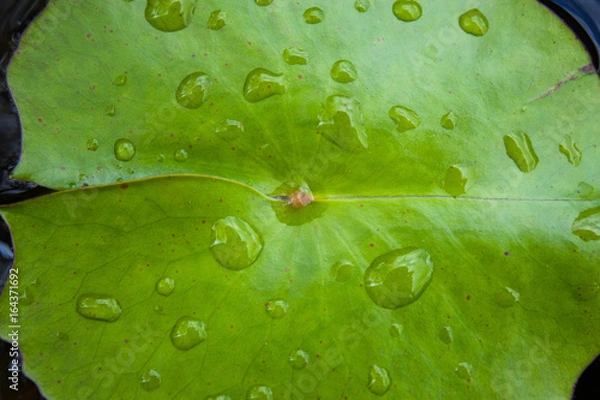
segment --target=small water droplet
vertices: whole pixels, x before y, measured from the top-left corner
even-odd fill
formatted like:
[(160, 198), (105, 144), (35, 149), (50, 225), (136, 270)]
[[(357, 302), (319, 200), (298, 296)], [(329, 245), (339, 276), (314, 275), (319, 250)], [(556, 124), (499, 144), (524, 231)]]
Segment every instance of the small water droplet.
[(227, 23), (227, 16), (225, 11), (219, 10), (214, 10), (209, 16), (208, 23), (207, 25), (208, 29), (215, 30), (219, 30), (224, 27)]
[(180, 30), (188, 26), (195, 11), (197, 0), (147, 0), (147, 5), (145, 9), (145, 18), (153, 27), (161, 31), (168, 32), (172, 32)]
[(396, 126), (396, 130), (399, 132), (403, 132), (417, 128), (421, 123), (421, 121), (417, 113), (413, 110), (409, 108), (402, 106), (395, 106), (390, 109), (388, 114), (391, 119), (395, 122)]
[(111, 105), (110, 105), (106, 107), (105, 113), (106, 115), (111, 117), (116, 115), (116, 110), (115, 106)]
[(354, 4), (354, 8), (358, 11), (362, 13), (366, 12), (370, 7), (371, 5), (371, 1), (369, 0), (356, 0)]
[(167, 296), (171, 294), (174, 290), (175, 286), (175, 282), (172, 278), (166, 277), (163, 278), (158, 280), (156, 284), (156, 291), (160, 294), (164, 296)]
[(592, 196), (595, 190), (593, 186), (585, 182), (581, 181), (578, 185), (577, 192), (580, 198), (588, 198)]
[(187, 160), (188, 158), (188, 154), (186, 150), (184, 149), (179, 149), (175, 151), (174, 156), (175, 160), (179, 162), (183, 162)]
[(303, 14), (304, 19), (306, 23), (311, 24), (317, 24), (321, 22), (322, 22), (325, 17), (323, 10), (318, 7), (313, 7), (306, 9)]
[(104, 295), (90, 294), (80, 295), (78, 299), (76, 309), (80, 315), (86, 318), (109, 322), (112, 322), (117, 320), (121, 314), (121, 307), (115, 298)]
[(178, 350), (188, 350), (196, 346), (202, 342), (207, 338), (207, 335), (204, 322), (191, 317), (184, 316), (177, 321), (171, 330), (170, 337), (172, 343)]
[(468, 11), (459, 16), (459, 24), (462, 30), (467, 33), (476, 36), (481, 36), (485, 35), (489, 28), (489, 23), (487, 19), (483, 13), (479, 10), (475, 8)]
[(508, 287), (504, 287), (497, 292), (494, 297), (494, 301), (499, 305), (504, 308), (508, 308), (513, 306), (520, 301), (520, 294), (512, 288)]
[(388, 391), (391, 384), (391, 381), (388, 370), (382, 367), (373, 364), (370, 368), (369, 376), (367, 385), (369, 390), (374, 394), (379, 395), (384, 395)]
[(420, 4), (416, 1), (412, 0), (397, 0), (393, 5), (393, 13), (397, 19), (406, 22), (410, 22), (418, 20), (422, 15), (422, 8)]
[(254, 3), (259, 6), (266, 6), (270, 5), (273, 1), (274, 0), (254, 0)]
[(274, 400), (273, 394), (271, 388), (264, 386), (252, 386), (248, 391), (246, 397), (247, 400)]
[(319, 116), (320, 122), (317, 128), (317, 133), (322, 135), (329, 140), (343, 149), (350, 151), (357, 151), (368, 146), (367, 135), (363, 125), (363, 119), (360, 110), (360, 103), (356, 100), (349, 97), (338, 95), (327, 96), (321, 115)]
[(340, 83), (348, 83), (352, 82), (356, 80), (358, 76), (356, 69), (352, 62), (345, 60), (337, 60), (333, 65), (330, 72), (330, 75), (333, 80)]
[(18, 297), (19, 298), (18, 303), (19, 305), (26, 306), (31, 305), (34, 301), (34, 296), (30, 287), (28, 286), (23, 286), (20, 291)]
[(244, 85), (243, 92), (243, 96), (247, 102), (257, 102), (265, 99), (271, 96), (284, 94), (286, 90), (284, 82), (283, 74), (274, 73), (263, 68), (256, 68), (247, 75)]
[(428, 253), (424, 249), (409, 247), (401, 249), (393, 250), (378, 257), (372, 262), (365, 272), (364, 281), (367, 293), (374, 303), (384, 308), (395, 309), (412, 303), (418, 299), (430, 283), (433, 272), (433, 264)]
[(582, 211), (574, 221), (572, 225), (572, 233), (579, 237), (586, 242), (592, 240), (600, 240), (600, 207), (593, 208)]
[(98, 149), (99, 145), (99, 143), (97, 139), (91, 138), (93, 139), (89, 139), (86, 143), (86, 146), (87, 150), (91, 151), (95, 151)]
[(443, 189), (449, 194), (454, 197), (457, 197), (461, 195), (466, 193), (466, 187), (468, 180), (463, 171), (460, 167), (456, 166), (451, 166), (447, 169), (443, 184)]
[(285, 300), (281, 299), (271, 299), (265, 303), (265, 309), (268, 315), (272, 318), (276, 319), (280, 319), (284, 317), (287, 313), (289, 309), (289, 304)]
[(295, 47), (291, 47), (284, 49), (282, 57), (285, 62), (290, 65), (307, 65), (309, 57), (308, 53), (302, 49)]
[(567, 157), (568, 162), (575, 166), (579, 166), (581, 162), (582, 158), (582, 152), (578, 147), (575, 142), (572, 141), (572, 137), (570, 135), (566, 135), (562, 141), (559, 146), (559, 151)]
[(539, 159), (534, 150), (529, 136), (523, 132), (516, 132), (504, 136), (504, 142), (506, 153), (514, 162), (521, 171), (525, 173), (528, 173), (534, 170), (539, 163)]
[(223, 139), (229, 141), (234, 140), (238, 138), (243, 134), (244, 130), (243, 124), (240, 122), (235, 120), (225, 119), (219, 124), (216, 129), (216, 134)]
[(129, 139), (120, 138), (115, 141), (114, 148), (114, 154), (116, 159), (120, 161), (128, 161), (132, 160), (136, 153), (136, 149), (133, 143)]
[(190, 109), (197, 109), (206, 101), (210, 93), (211, 87), (211, 83), (208, 75), (199, 71), (188, 75), (180, 82), (175, 95), (177, 102), (183, 107)]
[(345, 282), (349, 280), (352, 276), (354, 269), (355, 271), (355, 266), (350, 262), (345, 260), (341, 260), (333, 264), (330, 270), (330, 276), (334, 278), (337, 282)]
[(214, 395), (210, 396), (206, 396), (204, 400), (231, 400), (231, 397), (227, 395)]
[(446, 344), (451, 344), (453, 341), (453, 331), (451, 327), (449, 326), (443, 326), (439, 331), (438, 336), (441, 341)]
[(390, 336), (395, 337), (395, 338), (400, 337), (403, 331), (403, 326), (399, 324), (395, 323), (392, 323), (389, 329)]
[(156, 313), (160, 315), (164, 315), (164, 309), (161, 305), (157, 305), (153, 308)]
[(161, 375), (156, 371), (152, 369), (149, 369), (141, 375), (139, 381), (140, 385), (144, 390), (148, 391), (152, 391), (157, 389), (161, 384)]
[(310, 357), (308, 353), (302, 350), (298, 349), (299, 350), (295, 350), (290, 354), (288, 359), (292, 367), (297, 370), (303, 369), (308, 363), (310, 359)]
[(458, 376), (462, 378), (467, 380), (471, 378), (473, 372), (473, 368), (472, 365), (466, 362), (463, 362), (459, 364), (455, 370)]
[(246, 222), (238, 217), (230, 216), (219, 220), (212, 226), (210, 251), (216, 261), (225, 268), (233, 270), (240, 270), (248, 267), (256, 261), (262, 249), (261, 239), (258, 233)]
[(127, 83), (127, 79), (128, 81), (127, 75), (123, 74), (121, 74), (114, 79), (113, 82), (116, 86), (125, 86)]
[(453, 130), (457, 123), (457, 117), (455, 113), (451, 110), (450, 111), (441, 117), (440, 123), (443, 128), (447, 130)]
[(68, 341), (69, 339), (69, 335), (67, 333), (63, 332), (57, 332), (56, 334), (56, 338), (61, 341)]
[(165, 158), (166, 157), (162, 154), (160, 154), (156, 157), (156, 161), (159, 162), (164, 162)]

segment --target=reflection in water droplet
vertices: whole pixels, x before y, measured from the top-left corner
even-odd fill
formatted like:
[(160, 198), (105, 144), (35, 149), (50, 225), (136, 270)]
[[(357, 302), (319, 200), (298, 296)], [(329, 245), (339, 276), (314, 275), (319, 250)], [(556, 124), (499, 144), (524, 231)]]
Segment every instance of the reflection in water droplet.
[(289, 304), (285, 300), (281, 299), (271, 299), (265, 303), (265, 310), (269, 316), (275, 319), (280, 319), (284, 317), (287, 313), (289, 309)]
[(422, 15), (422, 7), (417, 1), (413, 0), (397, 0), (393, 5), (393, 13), (396, 17), (398, 19), (405, 22), (410, 22), (418, 20)]
[(254, 0), (254, 3), (259, 6), (266, 6), (270, 5), (273, 1), (274, 0)]
[(182, 106), (189, 109), (195, 109), (200, 107), (206, 100), (210, 94), (211, 84), (209, 77), (205, 73), (198, 71), (188, 75), (180, 82), (175, 95), (177, 102)]
[(391, 381), (388, 370), (382, 367), (376, 365), (372, 365), (370, 369), (367, 387), (372, 393), (380, 396), (384, 394), (388, 391), (391, 384)]
[(453, 331), (451, 327), (449, 326), (444, 326), (446, 327), (442, 327), (439, 331), (438, 336), (441, 341), (446, 344), (449, 344), (453, 342)]
[(179, 162), (183, 162), (187, 160), (188, 158), (188, 154), (186, 150), (184, 149), (179, 149), (175, 151), (174, 156), (175, 160)]
[(290, 65), (307, 65), (309, 56), (307, 52), (302, 49), (294, 47), (283, 49), (282, 57), (285, 62)]
[(115, 141), (114, 148), (114, 154), (116, 159), (120, 161), (128, 161), (132, 160), (136, 152), (134, 144), (128, 139), (120, 138)]
[(591, 197), (594, 192), (594, 187), (591, 185), (585, 182), (581, 181), (578, 185), (577, 192), (580, 198), (587, 198)]
[(197, 0), (147, 0), (147, 5), (145, 9), (145, 18), (153, 27), (161, 31), (168, 32), (172, 32), (180, 30), (188, 26), (194, 13)]
[(332, 95), (327, 98), (321, 115), (319, 116), (320, 122), (317, 128), (317, 133), (322, 135), (329, 140), (343, 149), (349, 151), (357, 151), (368, 146), (367, 135), (363, 125), (363, 119), (360, 110), (360, 103), (356, 100), (349, 97), (338, 95)]
[(112, 322), (117, 320), (121, 314), (121, 307), (115, 298), (106, 295), (86, 294), (80, 296), (78, 299), (76, 309), (80, 315), (86, 318), (109, 322)]
[(318, 7), (311, 7), (306, 10), (303, 14), (304, 19), (306, 23), (311, 24), (317, 24), (323, 21), (323, 20), (325, 16), (323, 10)]
[(302, 350), (299, 349), (294, 351), (290, 354), (288, 359), (290, 363), (293, 368), (299, 370), (304, 368), (308, 363), (310, 359), (310, 358), (308, 353)]
[(105, 112), (106, 115), (111, 117), (116, 115), (116, 110), (115, 106), (111, 105), (109, 106), (107, 106)]
[(256, 68), (247, 75), (244, 85), (243, 92), (243, 96), (247, 102), (257, 102), (265, 99), (271, 96), (284, 94), (286, 90), (284, 82), (283, 74), (274, 73), (263, 68)]
[(351, 277), (355, 268), (355, 266), (350, 262), (345, 260), (341, 260), (333, 264), (330, 270), (330, 276), (334, 278), (337, 282), (344, 282), (348, 281)]
[(586, 242), (592, 240), (600, 240), (600, 207), (593, 208), (582, 211), (574, 221), (572, 225), (572, 233), (576, 235)]
[(97, 150), (99, 146), (99, 141), (93, 138), (87, 141), (86, 146), (87, 150), (91, 151), (95, 151)]
[(575, 142), (572, 141), (572, 137), (570, 135), (566, 135), (562, 141), (559, 146), (559, 151), (566, 156), (569, 163), (575, 166), (579, 166), (581, 162), (582, 158), (582, 152), (578, 147)]
[(433, 272), (433, 264), (428, 253), (422, 249), (409, 247), (390, 251), (376, 258), (367, 269), (364, 276), (366, 291), (375, 304), (388, 309), (395, 309), (412, 303), (418, 299), (431, 281)]
[(473, 368), (472, 365), (466, 362), (461, 362), (455, 370), (458, 376), (464, 379), (470, 379), (471, 376), (473, 372)]
[(221, 10), (216, 10), (210, 13), (209, 17), (207, 27), (212, 30), (219, 30), (224, 27), (227, 23), (226, 19), (227, 17), (226, 12)]
[(333, 65), (330, 72), (330, 75), (333, 80), (340, 83), (348, 83), (352, 82), (356, 80), (358, 76), (356, 69), (352, 62), (345, 60), (337, 60)]
[(523, 132), (516, 132), (504, 136), (504, 142), (506, 153), (515, 163), (522, 172), (528, 173), (534, 170), (539, 163), (539, 159), (534, 150), (529, 136)]
[(144, 390), (148, 391), (152, 391), (157, 389), (161, 384), (161, 376), (156, 370), (150, 369), (143, 373), (140, 377), (139, 381), (140, 385)]
[(184, 316), (179, 319), (172, 328), (170, 335), (171, 342), (177, 349), (184, 350), (188, 350), (196, 346), (206, 339), (207, 335), (204, 322), (194, 318)]
[(230, 216), (219, 220), (212, 226), (212, 230), (210, 250), (213, 257), (219, 264), (225, 268), (233, 270), (240, 270), (248, 267), (256, 261), (262, 249), (261, 239), (258, 233), (246, 222), (238, 217)]
[(395, 323), (394, 323), (390, 325), (389, 332), (392, 337), (400, 337), (403, 331), (403, 326), (399, 324)]
[(356, 0), (354, 4), (354, 8), (358, 11), (362, 13), (366, 12), (370, 7), (371, 5), (371, 1), (369, 0)]
[(519, 302), (520, 298), (520, 293), (509, 287), (505, 287), (496, 292), (494, 297), (494, 301), (500, 306), (506, 308), (512, 307)]
[(449, 194), (454, 197), (457, 197), (461, 195), (466, 193), (466, 186), (468, 179), (463, 171), (460, 167), (456, 166), (451, 166), (447, 169), (443, 185), (443, 189)]
[(175, 286), (175, 282), (172, 278), (166, 277), (165, 278), (159, 279), (156, 284), (156, 291), (160, 294), (164, 296), (167, 296), (171, 294), (174, 290)]
[(271, 388), (264, 386), (252, 386), (248, 391), (246, 396), (246, 400), (274, 400), (273, 394)]
[(123, 74), (121, 74), (114, 79), (113, 82), (116, 86), (125, 86), (127, 83), (127, 75)]
[(489, 28), (489, 23), (487, 19), (483, 13), (479, 10), (475, 8), (468, 11), (459, 16), (459, 24), (462, 30), (472, 35), (477, 36), (481, 36), (485, 35)]
[(223, 139), (228, 141), (235, 140), (243, 134), (244, 130), (243, 124), (241, 122), (234, 120), (227, 119), (220, 122), (216, 129), (216, 134)]
[(395, 106), (390, 109), (388, 114), (391, 119), (395, 122), (396, 126), (396, 130), (399, 132), (403, 132), (414, 129), (420, 125), (421, 121), (417, 113), (413, 110), (409, 108), (402, 106)]
[(441, 125), (444, 129), (451, 130), (456, 126), (457, 122), (457, 117), (455, 113), (451, 110), (449, 112), (442, 116), (440, 121)]

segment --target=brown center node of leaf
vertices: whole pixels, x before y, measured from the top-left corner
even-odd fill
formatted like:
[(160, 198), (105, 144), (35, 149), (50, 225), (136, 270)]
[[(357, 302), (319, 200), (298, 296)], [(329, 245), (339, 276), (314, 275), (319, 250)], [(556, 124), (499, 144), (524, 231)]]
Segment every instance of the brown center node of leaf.
[(288, 202), (293, 208), (297, 209), (301, 209), (305, 207), (312, 202), (314, 198), (311, 194), (304, 192), (300, 190), (296, 190), (290, 194), (288, 198)]

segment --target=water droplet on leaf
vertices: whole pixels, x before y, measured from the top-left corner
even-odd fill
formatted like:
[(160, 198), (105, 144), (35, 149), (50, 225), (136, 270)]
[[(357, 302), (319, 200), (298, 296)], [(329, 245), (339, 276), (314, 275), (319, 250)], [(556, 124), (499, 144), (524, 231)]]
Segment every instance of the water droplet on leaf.
[(161, 31), (168, 32), (172, 32), (180, 30), (188, 26), (194, 13), (197, 0), (147, 0), (147, 5), (145, 9), (145, 19), (155, 28)]
[(470, 379), (471, 376), (473, 372), (473, 368), (472, 365), (466, 362), (461, 362), (455, 370), (458, 376), (464, 379)]
[(140, 385), (144, 390), (148, 391), (152, 391), (157, 389), (161, 384), (161, 376), (156, 370), (150, 369), (143, 373), (140, 377), (139, 381)]
[(274, 400), (273, 394), (271, 388), (264, 386), (252, 386), (248, 391), (246, 397), (247, 400)]
[(211, 87), (211, 83), (208, 75), (199, 71), (188, 75), (180, 82), (175, 95), (177, 102), (183, 107), (190, 109), (198, 109), (206, 100), (210, 93)]
[(388, 370), (382, 367), (376, 365), (372, 365), (370, 369), (367, 387), (372, 393), (380, 396), (383, 395), (388, 391), (391, 384), (391, 381)]
[(504, 287), (496, 293), (494, 299), (496, 303), (502, 307), (507, 308), (511, 307), (518, 303), (520, 299), (520, 294), (512, 288), (508, 287)]
[(395, 309), (412, 303), (418, 299), (429, 284), (432, 278), (433, 264), (428, 253), (423, 249), (410, 247), (401, 249), (393, 250), (378, 257), (372, 262), (365, 272), (364, 279), (366, 290), (373, 302), (381, 307), (389, 309)]
[(246, 222), (238, 217), (230, 216), (219, 220), (212, 226), (212, 230), (210, 250), (212, 255), (217, 262), (225, 268), (233, 270), (240, 270), (248, 267), (256, 261), (262, 249), (261, 239), (258, 233)]
[(579, 237), (586, 242), (592, 240), (600, 240), (600, 207), (593, 208), (582, 211), (575, 220), (572, 225), (572, 233)]
[(422, 15), (422, 8), (420, 4), (416, 1), (412, 0), (397, 0), (393, 5), (393, 13), (396, 17), (398, 19), (405, 22), (410, 22), (418, 20)]
[(287, 313), (289, 309), (289, 304), (285, 300), (281, 299), (273, 299), (265, 302), (265, 310), (269, 316), (275, 319), (280, 319), (284, 317)]
[(456, 126), (457, 122), (457, 118), (456, 114), (452, 111), (449, 111), (449, 112), (442, 116), (440, 121), (441, 125), (444, 129), (451, 130)]
[(597, 297), (597, 296), (600, 291), (600, 286), (598, 282), (592, 281), (587, 281), (573, 286), (573, 295), (576, 301), (583, 302), (589, 301)]
[(395, 122), (396, 126), (396, 130), (399, 132), (403, 132), (414, 129), (420, 125), (421, 121), (417, 113), (413, 110), (409, 108), (402, 106), (395, 106), (390, 109), (388, 114), (391, 119)]
[(112, 117), (116, 115), (116, 110), (115, 106), (109, 105), (111, 106), (107, 106), (105, 111), (106, 115)]
[(183, 162), (187, 160), (188, 158), (188, 154), (186, 150), (184, 149), (179, 149), (175, 151), (174, 156), (175, 160), (179, 162)]
[(338, 95), (332, 95), (327, 98), (321, 115), (319, 116), (320, 122), (317, 128), (317, 133), (323, 135), (324, 137), (345, 150), (352, 151), (357, 151), (368, 146), (367, 135), (363, 125), (363, 119), (360, 110), (360, 103), (356, 100), (349, 97)]
[(121, 314), (121, 307), (115, 298), (109, 296), (92, 294), (85, 294), (78, 298), (76, 310), (82, 316), (86, 318), (109, 322), (112, 322), (117, 320)]
[(120, 161), (130, 161), (135, 156), (136, 150), (134, 144), (127, 139), (121, 138), (117, 139), (114, 145), (114, 154), (116, 159)]
[(506, 153), (514, 162), (522, 172), (528, 173), (534, 170), (539, 163), (539, 159), (534, 150), (529, 136), (523, 132), (516, 132), (504, 136), (504, 142)]
[(303, 15), (305, 22), (309, 24), (317, 24), (323, 21), (325, 17), (323, 10), (318, 7), (313, 7), (306, 9)]
[(295, 350), (290, 354), (288, 359), (290, 363), (293, 368), (299, 370), (304, 368), (308, 363), (310, 359), (309, 354), (306, 352), (302, 350), (298, 349), (299, 350)]
[(214, 396), (210, 396), (204, 398), (206, 399), (203, 400), (231, 400), (231, 397), (227, 395), (218, 395)]
[(127, 79), (128, 81), (127, 75), (123, 74), (121, 74), (114, 79), (113, 82), (116, 86), (125, 86), (127, 83)]
[(453, 342), (453, 331), (451, 327), (449, 326), (443, 326), (439, 331), (438, 336), (441, 341), (446, 344), (449, 344)]
[(459, 24), (462, 30), (472, 35), (477, 36), (481, 36), (485, 35), (489, 28), (489, 23), (487, 19), (483, 13), (479, 10), (475, 8), (468, 11), (462, 14), (459, 18)]
[(156, 291), (160, 294), (164, 296), (167, 296), (171, 294), (174, 290), (175, 286), (175, 282), (172, 278), (166, 277), (165, 278), (159, 279), (156, 284)]
[(23, 286), (20, 291), (18, 297), (19, 298), (18, 303), (20, 305), (26, 306), (31, 305), (34, 301), (34, 297), (31, 288), (27, 286)]
[(342, 260), (333, 264), (330, 270), (330, 274), (336, 281), (340, 282), (344, 282), (348, 281), (351, 277), (355, 268), (355, 266), (349, 261)]
[(572, 137), (570, 135), (566, 135), (562, 141), (559, 146), (559, 151), (566, 156), (569, 163), (575, 166), (579, 166), (581, 162), (582, 158), (582, 152), (578, 147), (575, 142), (572, 141)]
[(265, 99), (271, 96), (284, 94), (286, 90), (284, 82), (283, 74), (274, 73), (263, 68), (256, 68), (247, 75), (244, 85), (243, 92), (243, 96), (247, 102), (257, 102)]
[(226, 12), (221, 10), (216, 10), (210, 13), (209, 17), (207, 27), (212, 30), (219, 30), (224, 27), (227, 23), (226, 19), (227, 17)]
[(461, 195), (466, 193), (466, 186), (468, 179), (465, 175), (460, 167), (456, 166), (451, 166), (447, 169), (443, 185), (443, 189), (449, 194), (454, 197), (457, 197)]
[(354, 8), (358, 11), (362, 13), (366, 12), (370, 7), (371, 5), (371, 0), (356, 0), (354, 4)]
[(86, 142), (86, 146), (87, 150), (91, 151), (95, 151), (97, 150), (99, 146), (99, 141), (93, 138), (91, 139), (90, 139)]
[(274, 0), (254, 0), (254, 3), (259, 6), (266, 6), (270, 5), (273, 1)]
[(403, 330), (403, 326), (399, 324), (395, 323), (392, 323), (389, 329), (390, 336), (394, 337), (396, 338), (401, 336)]
[(216, 134), (223, 139), (230, 141), (239, 138), (243, 134), (244, 130), (243, 124), (240, 122), (235, 120), (225, 119), (219, 124), (216, 129)]
[(358, 76), (356, 69), (352, 62), (345, 60), (337, 60), (333, 65), (330, 72), (330, 75), (333, 80), (340, 83), (348, 83), (352, 82), (356, 80)]
[(175, 324), (172, 329), (170, 335), (171, 342), (177, 349), (184, 350), (188, 350), (196, 346), (206, 339), (207, 335), (204, 322), (190, 317), (181, 317)]
[(306, 65), (308, 62), (308, 57), (309, 57), (308, 53), (302, 49), (294, 47), (284, 49), (282, 56), (283, 60), (289, 65)]
[(585, 182), (581, 181), (578, 185), (577, 192), (580, 198), (588, 198), (592, 196), (595, 190), (593, 186)]

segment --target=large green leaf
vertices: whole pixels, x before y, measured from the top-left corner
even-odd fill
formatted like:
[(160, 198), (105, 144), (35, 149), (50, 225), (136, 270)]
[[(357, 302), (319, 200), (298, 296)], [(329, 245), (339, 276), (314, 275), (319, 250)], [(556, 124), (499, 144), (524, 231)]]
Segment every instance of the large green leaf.
[[(203, 1), (191, 13), (177, 11), (166, 19), (150, 19), (153, 4), (194, 5), (185, 0), (105, 3), (54, 1), (28, 33), (8, 73), (25, 129), (24, 151), (17, 175), (56, 188), (101, 185), (62, 192), (1, 210), (13, 230), (18, 269), (20, 341), (28, 371), (49, 398), (195, 398), (219, 393), (239, 398), (309, 398), (366, 398), (380, 394), (390, 398), (566, 398), (579, 371), (599, 352), (599, 217), (600, 153), (594, 113), (600, 103), (599, 77), (586, 74), (589, 58), (567, 28), (535, 1), (422, 3), (422, 16), (411, 23), (401, 20), (415, 17), (415, 2), (237, 1)], [(9, 336), (10, 285), (2, 296), (1, 335)], [(189, 81), (200, 85), (190, 93)]]

